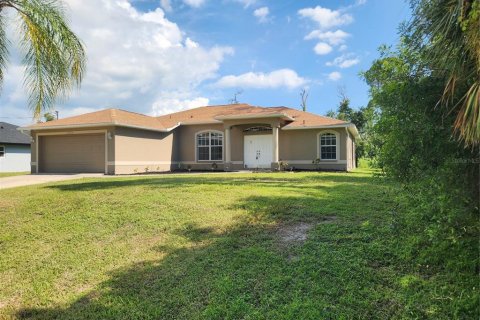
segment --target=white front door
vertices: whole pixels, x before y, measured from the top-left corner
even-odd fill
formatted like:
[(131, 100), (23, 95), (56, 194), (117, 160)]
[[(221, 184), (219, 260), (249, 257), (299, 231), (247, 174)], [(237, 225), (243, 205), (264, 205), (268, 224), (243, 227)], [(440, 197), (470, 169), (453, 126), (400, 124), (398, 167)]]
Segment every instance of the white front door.
[(271, 168), (272, 158), (272, 135), (244, 135), (244, 164), (246, 168)]

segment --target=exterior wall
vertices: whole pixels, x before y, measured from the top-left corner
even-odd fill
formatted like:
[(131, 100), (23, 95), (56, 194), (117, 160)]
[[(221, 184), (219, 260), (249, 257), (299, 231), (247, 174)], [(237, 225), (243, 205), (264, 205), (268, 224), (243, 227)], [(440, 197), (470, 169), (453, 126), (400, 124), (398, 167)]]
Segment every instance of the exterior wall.
[(114, 174), (124, 174), (165, 171), (170, 171), (174, 161), (173, 156), (174, 143), (175, 137), (173, 132), (166, 133), (136, 129), (121, 127), (115, 127), (114, 141), (115, 149), (114, 161), (109, 161), (109, 166), (114, 166)]
[[(197, 161), (196, 156), (196, 134), (201, 131), (210, 130), (220, 131), (224, 133), (224, 124), (209, 124), (205, 125), (187, 125), (176, 128), (173, 132), (175, 138), (173, 151), (173, 158), (172, 169), (185, 169), (189, 167), (193, 170), (212, 170), (212, 163), (215, 162), (217, 166), (217, 170), (223, 170), (223, 161)], [(225, 144), (224, 142), (223, 153), (223, 159), (225, 159)]]
[[(107, 174), (125, 174), (175, 170), (189, 167), (193, 170), (212, 170), (212, 161), (196, 161), (196, 133), (206, 130), (215, 130), (225, 133), (225, 127), (231, 127), (231, 162), (226, 169), (243, 170), (244, 134), (243, 130), (253, 126), (277, 126), (283, 124), (277, 119), (267, 118), (262, 119), (229, 120), (224, 123), (199, 125), (187, 125), (181, 126), (168, 133), (121, 127), (104, 127), (84, 129), (60, 130), (43, 130), (31, 133), (34, 138), (31, 147), (31, 167), (32, 173), (37, 172), (37, 144), (39, 140), (37, 134), (80, 134), (95, 130), (105, 130), (107, 134)], [(349, 138), (345, 128), (329, 129), (338, 133), (338, 161), (324, 160), (317, 164), (312, 164), (313, 160), (317, 158), (319, 150), (318, 134), (327, 130), (321, 129), (293, 130), (279, 130), (279, 159), (288, 163), (290, 167), (297, 169), (318, 170), (349, 170), (354, 168), (354, 143), (353, 138)], [(217, 166), (216, 171), (225, 169), (223, 161), (215, 161)], [(248, 135), (265, 134), (269, 132), (249, 132)], [(223, 159), (225, 159), (225, 144), (224, 142)]]
[(5, 153), (3, 157), (0, 157), (0, 172), (24, 172), (30, 170), (30, 157), (31, 159), (30, 150), (30, 145), (10, 144), (0, 144), (5, 147)]
[[(175, 139), (174, 148), (174, 160), (172, 163), (172, 169), (183, 168), (189, 167), (193, 170), (212, 170), (212, 162), (200, 162), (196, 161), (195, 140), (195, 133), (206, 130), (213, 130), (225, 132), (224, 127), (231, 127), (231, 163), (228, 168), (234, 170), (240, 170), (244, 169), (244, 135), (266, 134), (268, 132), (254, 132), (244, 133), (243, 130), (255, 126), (270, 126), (279, 125), (282, 123), (277, 119), (266, 118), (264, 119), (228, 120), (223, 124), (195, 125), (181, 126), (174, 130)], [(347, 165), (347, 134), (345, 128), (328, 129), (337, 133), (339, 138), (338, 157), (338, 161), (324, 160), (317, 164), (311, 162), (319, 157), (318, 134), (327, 130), (324, 129), (298, 130), (279, 130), (279, 159), (288, 163), (290, 167), (298, 169), (315, 170), (336, 170), (343, 171), (348, 170)], [(217, 161), (218, 171), (224, 168), (223, 161)], [(225, 159), (225, 142), (223, 159)]]
[[(111, 139), (107, 139), (106, 151), (107, 159), (106, 158), (107, 163), (115, 160), (115, 146), (114, 142), (115, 128), (113, 127), (97, 127), (99, 128), (71, 129), (60, 129), (44, 130), (32, 131), (30, 134), (33, 139), (31, 145), (31, 173), (37, 173), (38, 166), (39, 160), (37, 156), (37, 152), (38, 146), (39, 136), (44, 135), (59, 134), (57, 135), (68, 134), (84, 134), (93, 131), (105, 131), (107, 135), (111, 137)], [(114, 174), (114, 166), (107, 165), (107, 174)]]
[(346, 140), (347, 158), (347, 170), (352, 170), (353, 166), (352, 164), (353, 158), (353, 149), (352, 140), (350, 135), (346, 129)]
[[(318, 170), (338, 170), (343, 171), (348, 170), (347, 165), (347, 136), (344, 128), (338, 128), (334, 129), (316, 129), (294, 130), (280, 130), (279, 144), (280, 160), (288, 163), (289, 166), (297, 169)], [(317, 164), (312, 163), (315, 159), (319, 158), (319, 147), (318, 134), (328, 131), (333, 131), (337, 133), (339, 137), (338, 146), (338, 160), (322, 160)]]

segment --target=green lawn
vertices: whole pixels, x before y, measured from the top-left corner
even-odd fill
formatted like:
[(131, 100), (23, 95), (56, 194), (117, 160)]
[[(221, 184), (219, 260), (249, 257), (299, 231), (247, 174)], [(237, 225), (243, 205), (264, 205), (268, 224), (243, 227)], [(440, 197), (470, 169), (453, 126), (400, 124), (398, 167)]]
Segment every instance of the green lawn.
[(0, 172), (0, 178), (15, 176), (24, 175), (30, 174), (30, 172)]
[(371, 171), (360, 170), (354, 173), (276, 173), (201, 175), (170, 175), (76, 180), (52, 184), (4, 190), (0, 192), (0, 318), (67, 319), (326, 319), (449, 318), (448, 310), (456, 298), (436, 299), (454, 285), (445, 280), (434, 280), (412, 272), (396, 254), (396, 244), (390, 221), (393, 186), (373, 176)]

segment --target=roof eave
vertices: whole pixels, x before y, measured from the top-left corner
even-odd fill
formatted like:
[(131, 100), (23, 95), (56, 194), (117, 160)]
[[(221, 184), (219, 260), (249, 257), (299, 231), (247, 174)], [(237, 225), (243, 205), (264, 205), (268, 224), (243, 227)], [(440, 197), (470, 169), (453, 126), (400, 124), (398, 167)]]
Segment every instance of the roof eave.
[(289, 127), (288, 125), (280, 129), (285, 130), (298, 130), (317, 129), (340, 128), (345, 128), (349, 129), (356, 139), (360, 139), (360, 136), (356, 127), (353, 123), (343, 123), (339, 124), (324, 125), (304, 126), (299, 126)]
[(290, 126), (288, 125), (282, 128), (282, 130), (295, 130), (314, 129), (333, 128), (343, 128), (347, 127), (351, 125), (350, 123), (341, 123), (341, 124), (321, 125), (305, 126), (307, 125), (299, 126)]
[(180, 125), (184, 126), (185, 125), (194, 125), (211, 124), (221, 124), (222, 122), (223, 121), (215, 120), (209, 120), (211, 121), (206, 121), (188, 122), (179, 122), (177, 126)]
[(220, 120), (239, 120), (243, 119), (262, 118), (280, 118), (292, 121), (295, 119), (291, 117), (284, 113), (276, 113), (274, 114), (256, 114), (240, 115), (216, 116), (215, 119)]
[(20, 127), (16, 130), (25, 131), (40, 131), (47, 130), (66, 129), (89, 128), (93, 128), (107, 126), (115, 126), (131, 128), (139, 129), (158, 132), (169, 132), (179, 126), (178, 124), (170, 128), (162, 129), (153, 128), (149, 127), (124, 124), (113, 122), (104, 122), (100, 123), (85, 124), (67, 125), (55, 125), (51, 126), (33, 127)]

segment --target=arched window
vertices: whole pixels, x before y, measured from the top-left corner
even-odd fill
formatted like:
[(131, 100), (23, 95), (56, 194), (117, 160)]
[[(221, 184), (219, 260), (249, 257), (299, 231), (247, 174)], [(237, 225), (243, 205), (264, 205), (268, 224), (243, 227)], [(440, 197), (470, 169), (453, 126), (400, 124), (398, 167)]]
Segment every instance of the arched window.
[(198, 161), (223, 161), (223, 133), (215, 131), (207, 131), (205, 132), (201, 132), (196, 134), (196, 138), (197, 158)]
[(320, 133), (319, 138), (320, 147), (319, 152), (320, 160), (336, 160), (338, 159), (337, 148), (339, 142), (337, 140), (337, 134), (330, 132)]

